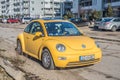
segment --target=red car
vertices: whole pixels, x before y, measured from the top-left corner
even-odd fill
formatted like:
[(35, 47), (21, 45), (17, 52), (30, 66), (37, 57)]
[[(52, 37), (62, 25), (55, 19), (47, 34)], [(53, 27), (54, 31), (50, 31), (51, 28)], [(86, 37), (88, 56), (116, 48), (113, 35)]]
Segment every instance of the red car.
[(11, 19), (7, 19), (7, 23), (18, 23), (20, 21), (18, 19), (10, 18)]

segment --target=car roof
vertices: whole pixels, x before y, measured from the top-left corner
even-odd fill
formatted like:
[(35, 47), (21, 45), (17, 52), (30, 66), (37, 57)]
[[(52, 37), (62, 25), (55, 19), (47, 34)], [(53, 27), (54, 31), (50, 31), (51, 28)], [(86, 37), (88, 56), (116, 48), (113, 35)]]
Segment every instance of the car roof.
[(70, 22), (67, 20), (49, 20), (37, 19), (38, 20), (33, 20), (32, 22), (36, 21), (45, 23), (48, 22)]

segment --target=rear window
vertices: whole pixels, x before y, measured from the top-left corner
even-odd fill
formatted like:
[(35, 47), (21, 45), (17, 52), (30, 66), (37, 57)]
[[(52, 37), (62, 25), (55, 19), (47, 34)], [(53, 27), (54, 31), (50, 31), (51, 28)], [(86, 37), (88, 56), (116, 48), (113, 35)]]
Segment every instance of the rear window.
[(32, 18), (25, 18), (23, 19), (29, 20)]

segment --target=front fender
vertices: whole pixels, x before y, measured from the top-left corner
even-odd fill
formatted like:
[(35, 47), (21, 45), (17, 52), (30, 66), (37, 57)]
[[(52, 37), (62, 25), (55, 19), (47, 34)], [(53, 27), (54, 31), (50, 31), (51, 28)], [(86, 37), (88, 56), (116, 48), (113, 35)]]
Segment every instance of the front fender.
[(43, 43), (41, 47), (40, 46), (39, 55), (39, 59), (41, 60), (42, 55), (42, 51), (46, 48), (50, 51), (51, 55), (52, 56), (54, 56), (54, 57), (52, 57), (53, 59), (53, 61), (54, 59), (55, 61), (55, 56), (57, 56), (57, 54), (55, 54), (57, 50), (56, 49), (56, 44), (58, 44), (58, 41), (52, 40), (48, 40), (44, 42)]

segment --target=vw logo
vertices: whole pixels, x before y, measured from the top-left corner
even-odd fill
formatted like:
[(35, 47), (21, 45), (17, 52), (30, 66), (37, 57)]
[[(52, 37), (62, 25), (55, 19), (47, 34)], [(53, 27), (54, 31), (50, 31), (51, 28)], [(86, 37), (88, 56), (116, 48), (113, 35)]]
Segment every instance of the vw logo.
[(82, 44), (82, 48), (86, 48), (86, 45)]

